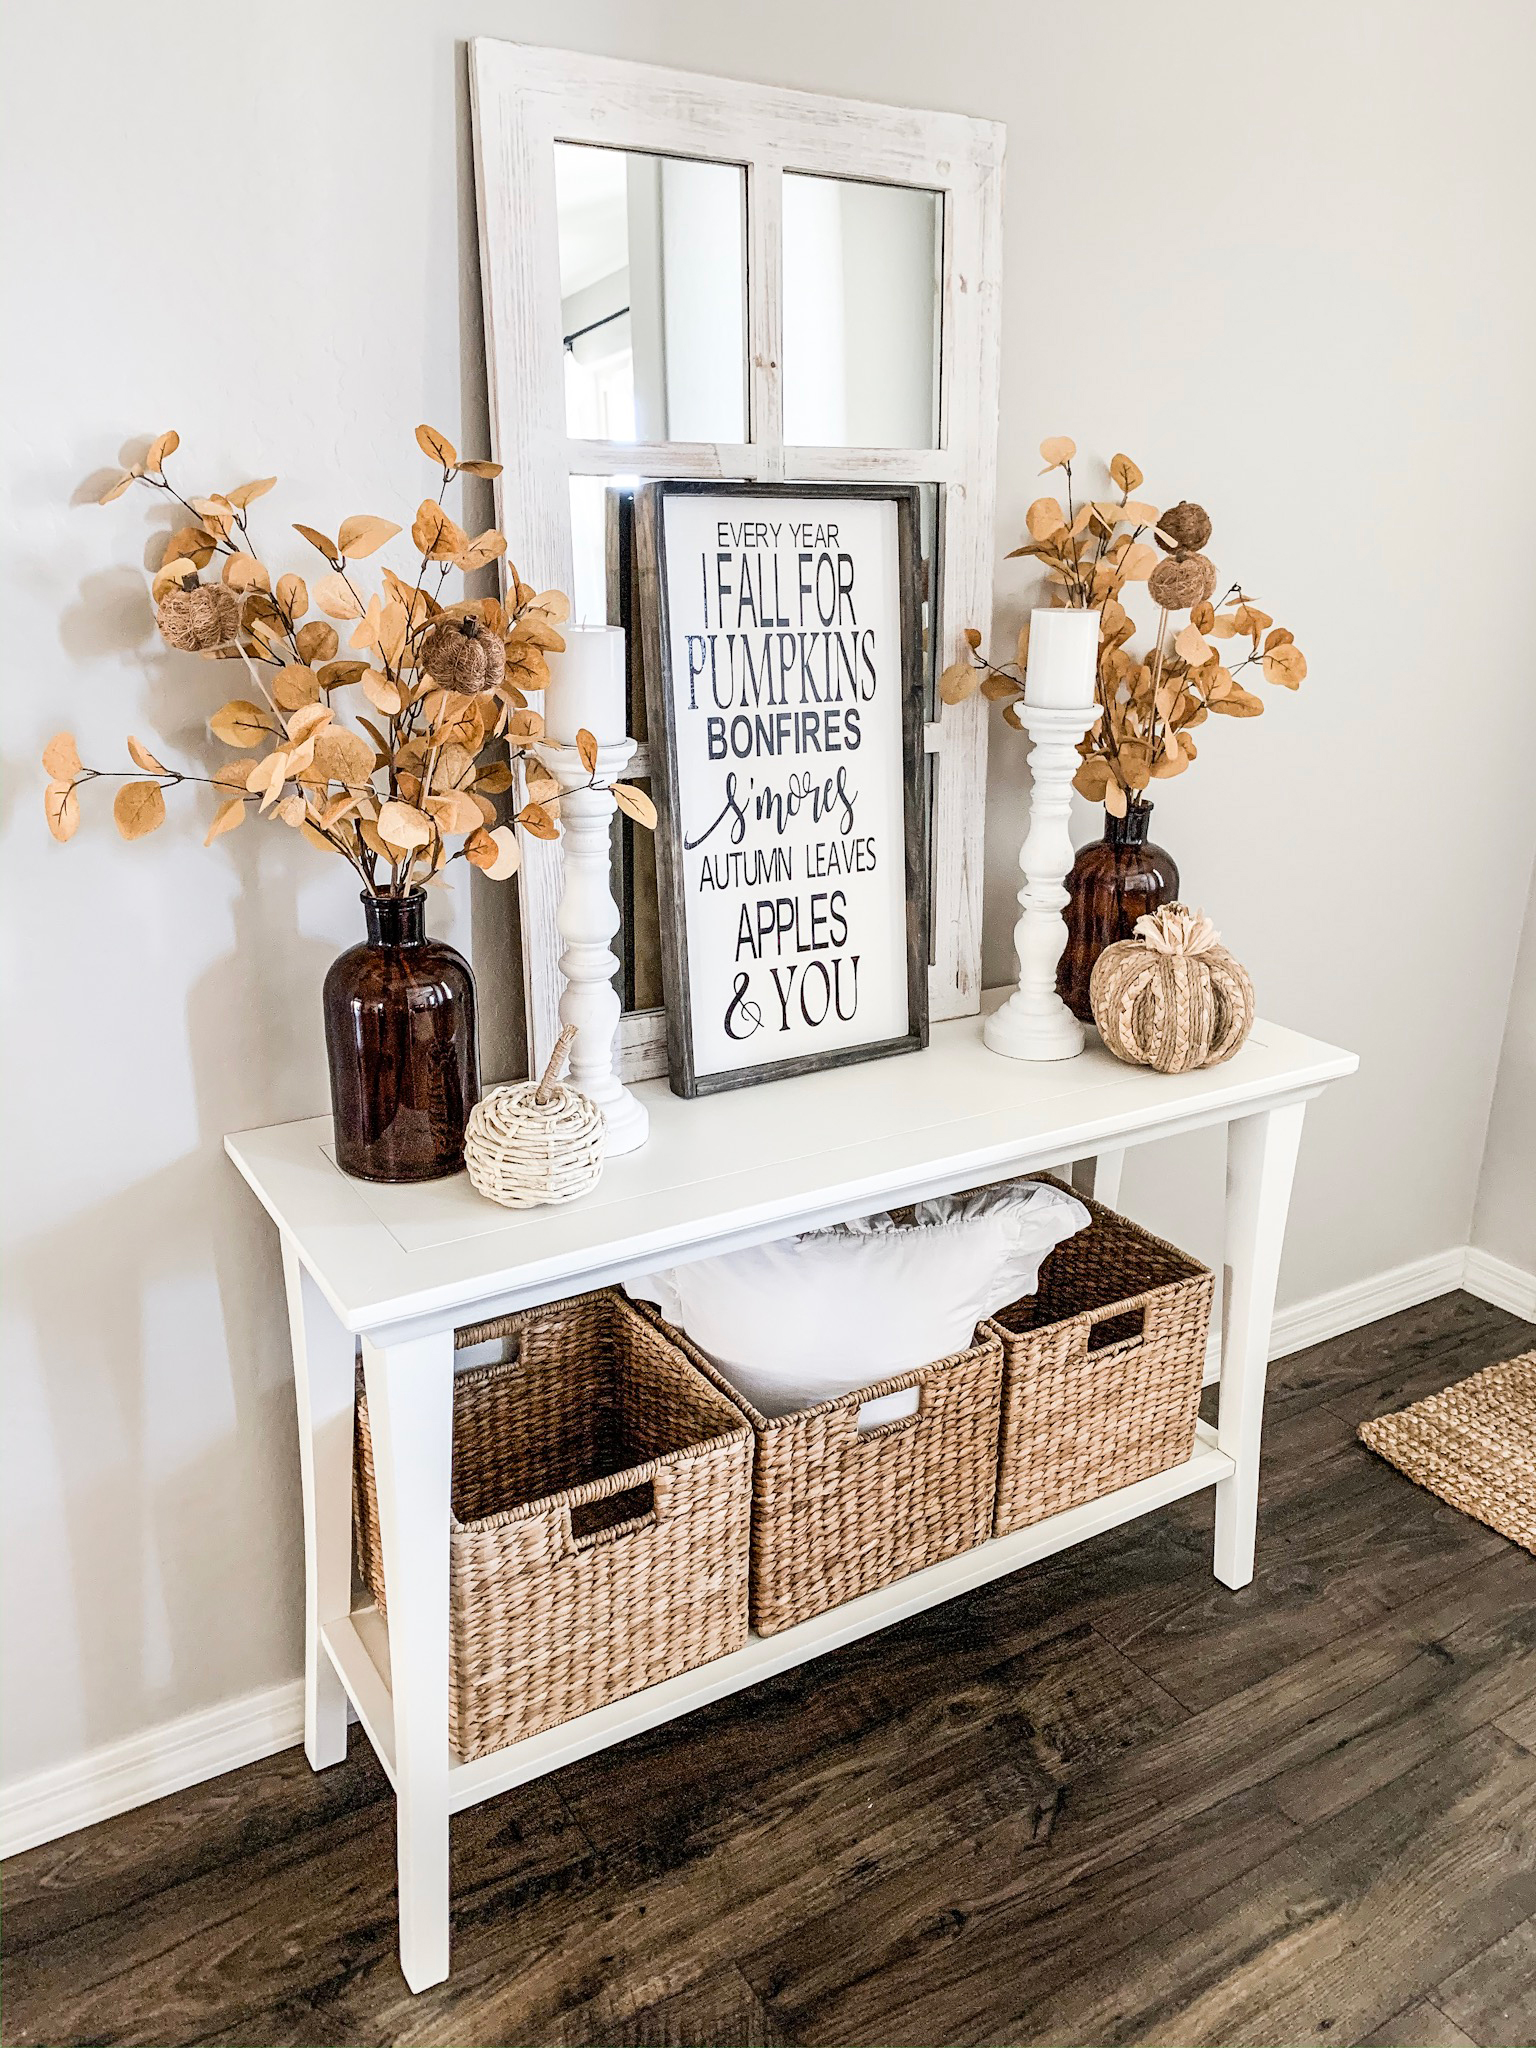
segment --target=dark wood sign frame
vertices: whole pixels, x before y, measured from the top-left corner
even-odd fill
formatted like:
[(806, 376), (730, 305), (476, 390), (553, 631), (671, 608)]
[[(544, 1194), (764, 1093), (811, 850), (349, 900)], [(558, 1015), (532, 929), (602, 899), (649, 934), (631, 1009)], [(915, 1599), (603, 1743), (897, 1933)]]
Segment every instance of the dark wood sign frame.
[[(929, 902), (928, 810), (924, 750), (925, 711), (920, 600), (919, 492), (915, 485), (718, 482), (670, 480), (646, 484), (637, 492), (635, 515), (638, 616), (641, 635), (652, 792), (660, 815), (656, 848), (669, 1072), (673, 1092), (689, 1098), (922, 1049), (928, 1042)], [(694, 1064), (682, 832), (677, 803), (678, 767), (665, 552), (667, 500), (699, 496), (825, 503), (879, 500), (897, 507), (897, 584), (900, 648), (908, 1031), (865, 1044), (701, 1075)]]

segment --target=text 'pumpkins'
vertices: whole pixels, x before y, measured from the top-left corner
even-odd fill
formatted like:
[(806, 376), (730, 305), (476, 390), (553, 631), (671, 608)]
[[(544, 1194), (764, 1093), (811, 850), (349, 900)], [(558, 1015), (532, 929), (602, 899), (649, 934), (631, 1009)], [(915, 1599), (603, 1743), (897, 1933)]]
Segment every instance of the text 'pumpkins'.
[(1239, 1049), (1254, 1024), (1254, 988), (1245, 969), (1219, 944), (1217, 931), (1203, 914), (1178, 903), (1137, 919), (1134, 938), (1111, 945), (1100, 955), (1092, 970), (1090, 994), (1094, 1019), (1107, 1050), (1122, 1060), (1170, 1074), (1221, 1064)]

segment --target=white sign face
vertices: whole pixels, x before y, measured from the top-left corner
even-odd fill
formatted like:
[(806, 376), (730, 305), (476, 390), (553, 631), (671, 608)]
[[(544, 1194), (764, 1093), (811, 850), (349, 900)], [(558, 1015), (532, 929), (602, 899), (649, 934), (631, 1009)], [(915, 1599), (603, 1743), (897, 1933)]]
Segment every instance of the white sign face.
[(671, 738), (670, 866), (686, 981), (686, 1026), (695, 1078), (851, 1053), (904, 1039), (923, 1024), (910, 1010), (906, 864), (907, 807), (899, 511), (894, 498), (666, 493), (660, 512), (667, 637), (664, 716)]

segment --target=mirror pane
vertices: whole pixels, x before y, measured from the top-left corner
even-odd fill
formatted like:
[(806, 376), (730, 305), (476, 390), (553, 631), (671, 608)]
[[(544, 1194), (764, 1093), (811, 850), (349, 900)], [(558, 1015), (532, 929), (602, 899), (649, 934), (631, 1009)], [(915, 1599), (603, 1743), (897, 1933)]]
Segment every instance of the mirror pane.
[(925, 448), (937, 446), (942, 194), (921, 189), (788, 173), (783, 179), (784, 437), (792, 445)]
[(574, 437), (623, 441), (742, 441), (746, 440), (745, 259), (745, 175), (742, 166), (557, 142), (554, 153), (568, 433)]

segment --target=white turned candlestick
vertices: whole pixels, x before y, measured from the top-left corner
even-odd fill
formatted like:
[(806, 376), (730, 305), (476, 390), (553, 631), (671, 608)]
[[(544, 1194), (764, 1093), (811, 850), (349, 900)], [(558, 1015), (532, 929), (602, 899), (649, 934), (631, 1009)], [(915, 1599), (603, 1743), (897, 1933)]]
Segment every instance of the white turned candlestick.
[(1085, 1048), (1085, 1031), (1056, 992), (1056, 974), (1068, 933), (1062, 913), (1069, 899), (1063, 883), (1074, 858), (1068, 828), (1072, 778), (1079, 764), (1077, 745), (1096, 717), (1097, 707), (1047, 708), (1021, 704), (1017, 714), (1031, 738), (1030, 768), (1032, 781), (1029, 824), (1019, 863), (1025, 879), (1018, 896), (1022, 913), (1012, 934), (1019, 968), (1017, 988), (1002, 1007), (987, 1016), (983, 1028), (984, 1043), (995, 1052), (1018, 1059), (1057, 1060), (1074, 1057)]
[(594, 781), (575, 748), (544, 742), (535, 749), (561, 787), (562, 889), (556, 924), (566, 942), (559, 964), (566, 981), (558, 1009), (562, 1024), (577, 1027), (570, 1062), (570, 1083), (599, 1107), (605, 1122), (605, 1152), (611, 1156), (638, 1149), (648, 1138), (648, 1111), (621, 1082), (615, 1069), (614, 1052), (622, 1005), (612, 980), (621, 964), (609, 944), (622, 922), (611, 884), (611, 826), (617, 803), (607, 785), (623, 772), (636, 743), (628, 737), (599, 749)]

